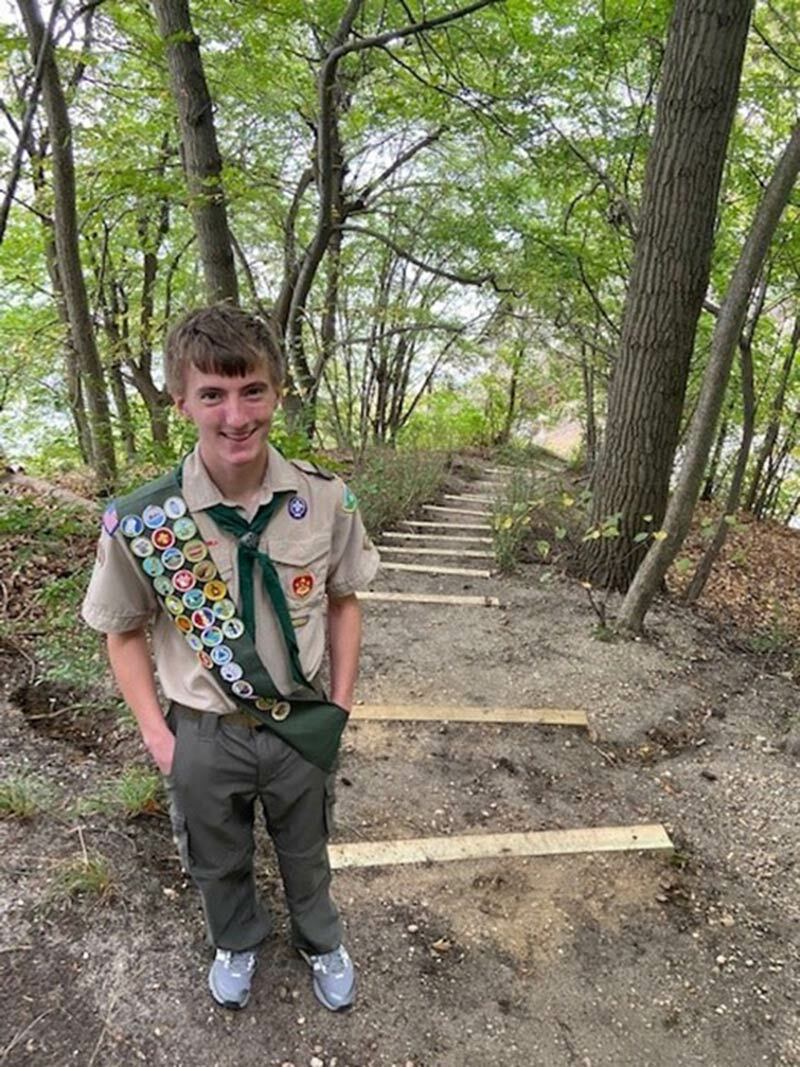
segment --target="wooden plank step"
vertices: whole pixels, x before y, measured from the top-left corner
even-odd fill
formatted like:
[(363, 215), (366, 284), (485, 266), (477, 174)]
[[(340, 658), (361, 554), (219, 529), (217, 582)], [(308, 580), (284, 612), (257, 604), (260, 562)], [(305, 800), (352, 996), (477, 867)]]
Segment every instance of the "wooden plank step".
[(386, 531), (381, 535), (384, 537), (393, 537), (402, 539), (432, 541), (437, 541), (449, 543), (480, 543), (491, 544), (493, 539), (491, 537), (479, 536), (462, 536), (456, 535), (416, 533), (399, 531)]
[(452, 575), (477, 578), (491, 578), (491, 572), (487, 570), (480, 570), (468, 568), (450, 567), (446, 566), (436, 567), (420, 564), (409, 564), (381, 560), (381, 568), (385, 570), (392, 570), (427, 574), (432, 575)]
[(544, 708), (519, 708), (499, 707), (404, 705), (390, 704), (382, 705), (362, 704), (353, 706), (351, 718), (374, 721), (419, 721), (530, 724), (552, 725), (588, 728), (588, 717), (585, 711)]
[(454, 501), (470, 503), (478, 503), (490, 505), (493, 503), (492, 499), (487, 497), (470, 494), (443, 494), (444, 499)]
[(529, 832), (430, 837), (402, 840), (367, 842), (361, 841), (329, 845), (328, 851), (332, 867), (336, 869), (446, 862), (458, 860), (493, 859), (504, 857), (547, 856), (618, 851), (674, 851), (674, 846), (662, 824), (640, 824), (627, 826), (593, 827)]
[(386, 591), (370, 591), (358, 591), (358, 599), (367, 601), (447, 605), (452, 606), (501, 607), (499, 597), (461, 594), (407, 593)]
[(433, 548), (398, 546), (380, 544), (376, 546), (381, 553), (392, 552), (400, 554), (437, 556), (444, 557), (494, 559), (492, 553), (483, 551), (448, 548)]
[(422, 507), (424, 511), (461, 515), (466, 515), (480, 517), (486, 517), (488, 513), (485, 511), (475, 511), (459, 508), (424, 504)]
[(425, 520), (400, 520), (400, 524), (416, 527), (439, 528), (445, 528), (451, 530), (487, 530), (491, 531), (492, 527), (488, 524), (457, 524), (444, 521), (440, 522)]

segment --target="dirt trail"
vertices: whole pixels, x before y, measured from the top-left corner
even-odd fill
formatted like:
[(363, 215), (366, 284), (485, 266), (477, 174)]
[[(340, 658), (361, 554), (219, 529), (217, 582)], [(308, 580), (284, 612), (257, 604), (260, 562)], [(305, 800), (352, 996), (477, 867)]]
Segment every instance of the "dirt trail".
[[(369, 702), (580, 707), (590, 712), (591, 730), (516, 725), (350, 722), (338, 777), (338, 841), (662, 821), (680, 848), (676, 863), (656, 854), (488, 860), (339, 872), (334, 883), (360, 976), (360, 1003), (349, 1016), (331, 1017), (315, 1004), (304, 965), (290, 952), (275, 862), (265, 848), (258, 878), (276, 916), (277, 935), (263, 950), (251, 1006), (239, 1015), (216, 1009), (204, 989), (208, 958), (196, 896), (181, 880), (163, 818), (130, 822), (102, 814), (83, 821), (85, 842), (115, 861), (116, 893), (107, 903), (42, 908), (55, 861), (78, 850), (73, 820), (41, 816), (29, 824), (0, 823), (2, 902), (0, 1063), (122, 1065), (144, 1062), (171, 1067), (282, 1067), (461, 1067), (468, 1064), (546, 1067), (654, 1067), (800, 1064), (798, 953), (797, 689), (787, 679), (759, 674), (757, 662), (727, 648), (712, 627), (673, 607), (655, 611), (648, 641), (604, 644), (592, 636), (593, 620), (581, 590), (565, 579), (541, 584), (542, 567), (527, 566), (513, 579), (470, 579), (384, 571), (373, 589), (499, 595), (500, 609), (367, 602), (360, 698)], [(138, 750), (129, 736), (85, 750), (34, 734), (19, 710), (4, 712), (2, 770), (46, 766), (68, 799), (91, 791)]]

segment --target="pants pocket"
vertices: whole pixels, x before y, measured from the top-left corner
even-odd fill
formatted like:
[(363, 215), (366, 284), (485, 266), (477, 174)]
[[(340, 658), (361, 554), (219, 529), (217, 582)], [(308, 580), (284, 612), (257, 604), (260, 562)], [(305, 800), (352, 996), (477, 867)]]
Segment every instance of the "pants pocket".
[(325, 833), (327, 837), (331, 836), (335, 829), (335, 805), (336, 801), (335, 788), (335, 771), (327, 775), (324, 791), (324, 821)]

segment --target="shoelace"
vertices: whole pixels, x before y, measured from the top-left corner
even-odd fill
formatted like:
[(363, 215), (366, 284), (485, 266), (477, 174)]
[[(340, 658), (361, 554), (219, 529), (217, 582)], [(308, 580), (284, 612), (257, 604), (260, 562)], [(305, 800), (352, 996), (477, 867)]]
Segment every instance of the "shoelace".
[(328, 953), (313, 957), (313, 970), (336, 976), (343, 974), (349, 958), (343, 946), (342, 946)]
[(255, 962), (255, 955), (249, 952), (243, 953), (237, 953), (230, 950), (218, 950), (217, 959), (221, 961), (226, 969), (235, 977), (239, 977), (253, 969)]

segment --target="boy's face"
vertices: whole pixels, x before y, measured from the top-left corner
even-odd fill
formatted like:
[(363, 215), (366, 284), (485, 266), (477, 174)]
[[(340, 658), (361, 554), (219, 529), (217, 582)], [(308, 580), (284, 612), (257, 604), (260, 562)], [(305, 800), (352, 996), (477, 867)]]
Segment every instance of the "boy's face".
[(229, 376), (203, 372), (190, 365), (185, 372), (182, 395), (174, 397), (177, 409), (197, 426), (201, 454), (206, 464), (217, 467), (239, 468), (262, 461), (266, 457), (268, 433), (274, 413), (279, 403), (279, 394), (267, 368), (257, 368), (243, 376)]

